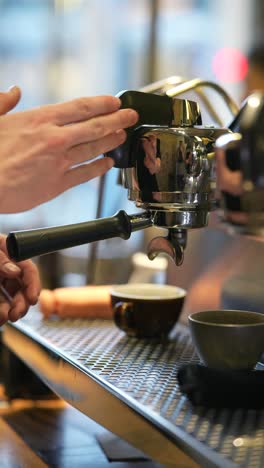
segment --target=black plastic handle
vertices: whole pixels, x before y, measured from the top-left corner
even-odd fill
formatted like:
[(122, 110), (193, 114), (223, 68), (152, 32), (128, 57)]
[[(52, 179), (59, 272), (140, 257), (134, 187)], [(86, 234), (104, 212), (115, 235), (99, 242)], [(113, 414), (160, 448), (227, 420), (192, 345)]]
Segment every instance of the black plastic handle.
[(263, 189), (264, 185), (264, 152), (263, 139), (264, 117), (264, 91), (256, 91), (245, 100), (238, 114), (229, 127), (234, 132), (242, 134), (242, 144), (240, 148), (237, 144), (237, 155), (236, 159), (239, 159), (242, 166), (237, 168), (242, 170), (244, 180), (248, 180), (254, 183), (254, 186)]
[(121, 108), (134, 108), (139, 114), (139, 120), (135, 125), (127, 129), (126, 128), (127, 138), (125, 143), (106, 153), (105, 156), (111, 157), (115, 162), (115, 167), (120, 168), (125, 168), (133, 166), (133, 160), (131, 148), (131, 142), (133, 133), (135, 129), (143, 125), (170, 126), (173, 120), (173, 111), (172, 98), (167, 96), (163, 96), (137, 91), (123, 91), (116, 95), (121, 99)]
[[(7, 249), (10, 258), (16, 261), (20, 261), (31, 258), (36, 256), (43, 255), (60, 250), (101, 240), (116, 237), (127, 239), (130, 237), (132, 230), (131, 217), (125, 211), (121, 210), (113, 216), (108, 218), (103, 218), (87, 222), (77, 224), (44, 228), (13, 232), (9, 233), (7, 240)], [(150, 221), (146, 220), (146, 226), (149, 225)]]

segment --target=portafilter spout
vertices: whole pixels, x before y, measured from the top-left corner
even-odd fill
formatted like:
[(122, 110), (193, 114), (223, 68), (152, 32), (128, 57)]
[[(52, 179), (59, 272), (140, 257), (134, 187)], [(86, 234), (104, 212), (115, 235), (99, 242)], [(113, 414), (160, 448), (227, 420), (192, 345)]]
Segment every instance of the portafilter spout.
[(147, 253), (150, 260), (156, 259), (154, 258), (161, 253), (165, 254), (172, 258), (172, 259), (178, 267), (183, 263), (184, 257), (184, 250), (186, 246), (187, 242), (187, 229), (170, 228), (168, 231), (168, 236), (166, 237), (159, 236), (152, 239), (148, 244)]

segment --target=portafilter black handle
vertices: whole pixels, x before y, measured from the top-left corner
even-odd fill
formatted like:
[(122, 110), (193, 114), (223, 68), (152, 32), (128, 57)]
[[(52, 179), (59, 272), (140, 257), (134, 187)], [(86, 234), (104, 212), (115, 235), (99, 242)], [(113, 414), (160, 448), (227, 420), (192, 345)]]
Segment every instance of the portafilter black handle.
[(139, 119), (135, 125), (126, 129), (127, 138), (125, 142), (116, 148), (105, 153), (105, 156), (111, 157), (114, 161), (115, 168), (126, 168), (133, 167), (136, 161), (135, 156), (135, 149), (134, 145), (137, 141), (138, 135), (134, 132), (141, 127), (157, 127), (186, 126), (202, 125), (201, 114), (197, 103), (185, 99), (173, 98), (166, 95), (160, 95), (130, 90), (119, 92), (118, 96), (121, 102), (121, 109), (131, 108), (137, 111), (139, 115)]
[(132, 144), (133, 136), (135, 129), (144, 125), (168, 126), (172, 124), (173, 118), (173, 99), (167, 96), (163, 96), (141, 92), (139, 91), (128, 90), (119, 92), (117, 95), (121, 101), (121, 109), (131, 108), (137, 111), (139, 115), (139, 119), (135, 125), (126, 129), (127, 137), (125, 143), (112, 150), (104, 154), (110, 157), (115, 161), (114, 167), (118, 168), (125, 168), (132, 167), (134, 163), (133, 157)]
[(121, 210), (111, 217), (104, 218), (82, 223), (29, 230), (18, 231), (9, 233), (6, 243), (9, 257), (16, 261), (22, 261), (37, 256), (43, 255), (60, 250), (89, 243), (96, 241), (117, 237), (128, 239), (133, 231), (143, 229), (153, 225), (149, 215), (145, 213), (134, 215), (128, 215), (125, 211)]

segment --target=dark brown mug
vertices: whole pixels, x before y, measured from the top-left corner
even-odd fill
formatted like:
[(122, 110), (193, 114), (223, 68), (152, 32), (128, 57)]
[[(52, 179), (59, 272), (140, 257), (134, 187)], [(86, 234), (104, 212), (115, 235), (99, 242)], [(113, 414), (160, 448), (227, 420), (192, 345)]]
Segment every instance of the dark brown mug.
[(119, 328), (127, 333), (127, 335), (139, 338), (166, 338), (179, 318), (186, 295), (186, 291), (175, 286), (149, 283), (139, 284), (130, 283), (132, 284), (126, 284), (114, 286), (110, 291), (112, 305), (113, 309), (114, 321)]

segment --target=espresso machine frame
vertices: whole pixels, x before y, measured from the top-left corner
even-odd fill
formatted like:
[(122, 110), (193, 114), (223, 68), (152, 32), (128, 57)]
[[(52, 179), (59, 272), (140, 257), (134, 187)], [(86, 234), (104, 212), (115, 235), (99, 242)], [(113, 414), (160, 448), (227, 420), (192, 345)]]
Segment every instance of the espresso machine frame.
[[(81, 319), (53, 320), (43, 320), (37, 309), (32, 309), (26, 317), (17, 323), (8, 323), (3, 330), (3, 343), (30, 368), (53, 391), (76, 408), (115, 434), (141, 450), (148, 456), (166, 466), (176, 464), (180, 452), (187, 466), (203, 466), (225, 468), (243, 467), (258, 468), (264, 466), (264, 410), (256, 411), (193, 407), (180, 390), (176, 379), (178, 369), (183, 363), (198, 362), (192, 343), (188, 328), (178, 323), (168, 341), (141, 340), (127, 337), (109, 321)], [(118, 236), (128, 239), (133, 231), (153, 226), (152, 209), (139, 214), (129, 215), (121, 211), (108, 220), (100, 220), (75, 226), (81, 243), (91, 242), (106, 237), (106, 222), (109, 237)], [(9, 252), (13, 258), (20, 260), (43, 253), (61, 249), (61, 233), (70, 246), (77, 245), (72, 236), (73, 226), (65, 226), (60, 233), (47, 229), (10, 234)], [(189, 82), (173, 77), (146, 87), (143, 91), (149, 93), (182, 93), (192, 88), (200, 95), (217, 124), (222, 126), (221, 119), (203, 93), (203, 88), (209, 85), (200, 79)], [(179, 261), (185, 246), (181, 228), (177, 227), (176, 244), (183, 248), (169, 254)], [(237, 106), (223, 93), (224, 98), (233, 115), (237, 115)], [(156, 243), (150, 252), (157, 252), (159, 248)], [(264, 370), (263, 364), (259, 363), (257, 369)], [(220, 142), (222, 149), (229, 142)]]

